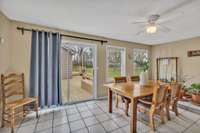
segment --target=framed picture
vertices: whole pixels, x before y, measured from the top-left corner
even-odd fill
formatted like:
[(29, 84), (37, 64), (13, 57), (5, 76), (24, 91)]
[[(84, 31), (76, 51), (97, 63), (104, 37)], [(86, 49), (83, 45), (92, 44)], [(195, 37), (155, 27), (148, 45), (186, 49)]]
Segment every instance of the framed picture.
[(200, 56), (200, 50), (190, 50), (192, 51), (188, 51), (188, 57), (199, 56)]

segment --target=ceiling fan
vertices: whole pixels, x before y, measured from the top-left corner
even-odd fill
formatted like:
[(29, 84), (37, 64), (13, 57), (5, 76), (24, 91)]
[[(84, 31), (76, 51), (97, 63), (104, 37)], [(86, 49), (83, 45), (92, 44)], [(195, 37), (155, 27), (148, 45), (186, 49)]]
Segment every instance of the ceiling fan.
[[(144, 28), (136, 34), (138, 35), (144, 33), (150, 34), (154, 34), (161, 31), (162, 32), (168, 32), (172, 30), (172, 29), (166, 26), (165, 27), (165, 23), (174, 19), (184, 14), (184, 12), (177, 9), (183, 8), (183, 7), (188, 5), (196, 1), (197, 0), (185, 0), (181, 2), (180, 3), (175, 5), (160, 13), (154, 13), (150, 15), (150, 16), (145, 19), (144, 19), (141, 21), (132, 21), (132, 24), (143, 25), (144, 25)], [(158, 11), (153, 11), (156, 12)]]
[[(157, 14), (153, 14), (151, 15), (146, 19), (148, 20), (140, 21), (135, 21), (131, 23), (134, 24), (143, 24), (145, 26), (144, 29), (143, 29), (137, 33), (138, 35), (142, 33), (153, 34), (157, 33), (159, 31), (163, 32), (167, 32), (171, 31), (171, 29), (163, 24), (165, 22), (169, 20), (164, 20), (160, 19), (161, 15)], [(184, 13), (182, 12), (178, 12), (180, 13), (176, 14), (176, 17), (182, 14)]]

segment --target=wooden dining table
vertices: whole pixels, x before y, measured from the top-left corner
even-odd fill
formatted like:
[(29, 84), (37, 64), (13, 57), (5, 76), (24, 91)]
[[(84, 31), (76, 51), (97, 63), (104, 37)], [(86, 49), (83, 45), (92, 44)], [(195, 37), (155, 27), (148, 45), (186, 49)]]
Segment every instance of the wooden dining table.
[(154, 88), (156, 84), (145, 85), (145, 86), (138, 84), (140, 83), (136, 83), (129, 81), (131, 82), (121, 83), (110, 83), (104, 84), (104, 87), (108, 89), (108, 101), (109, 107), (108, 109), (109, 113), (112, 113), (112, 100), (113, 100), (112, 96), (113, 92), (125, 97), (131, 99), (130, 107), (131, 111), (130, 120), (130, 129), (131, 133), (136, 133), (137, 125), (137, 107), (138, 99), (148, 96), (153, 94), (153, 88)]

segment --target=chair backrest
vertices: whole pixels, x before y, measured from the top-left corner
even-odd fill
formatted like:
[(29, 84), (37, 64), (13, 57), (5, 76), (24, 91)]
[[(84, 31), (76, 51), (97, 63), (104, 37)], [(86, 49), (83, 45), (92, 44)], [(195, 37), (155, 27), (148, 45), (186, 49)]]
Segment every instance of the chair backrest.
[(3, 104), (10, 103), (8, 102), (14, 101), (16, 100), (25, 98), (24, 87), (24, 74), (20, 74), (10, 73), (12, 74), (4, 75), (2, 73), (1, 78), (1, 84), (2, 92)]
[(140, 80), (139, 76), (131, 76), (130, 79), (131, 77), (131, 81), (139, 81)]
[(178, 83), (172, 83), (170, 84), (171, 90), (171, 95), (170, 93), (171, 97), (171, 100), (173, 100), (177, 99), (178, 101), (179, 98), (182, 85)]
[(153, 92), (153, 97), (152, 102), (155, 104), (160, 104), (165, 102), (167, 90), (168, 89), (168, 85), (164, 84), (157, 84), (154, 89)]
[(120, 77), (114, 77), (114, 82), (116, 83), (120, 83), (127, 82), (127, 78), (124, 76)]

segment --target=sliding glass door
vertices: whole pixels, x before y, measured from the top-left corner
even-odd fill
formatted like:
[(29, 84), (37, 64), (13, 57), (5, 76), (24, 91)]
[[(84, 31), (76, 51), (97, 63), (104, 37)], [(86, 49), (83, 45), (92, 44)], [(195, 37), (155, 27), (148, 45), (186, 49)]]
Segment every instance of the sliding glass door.
[(96, 96), (96, 47), (97, 46), (78, 42), (63, 41), (61, 49), (61, 62), (62, 66), (61, 68), (62, 84), (61, 82), (62, 86), (63, 101), (66, 103), (77, 102), (92, 99)]

